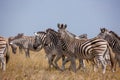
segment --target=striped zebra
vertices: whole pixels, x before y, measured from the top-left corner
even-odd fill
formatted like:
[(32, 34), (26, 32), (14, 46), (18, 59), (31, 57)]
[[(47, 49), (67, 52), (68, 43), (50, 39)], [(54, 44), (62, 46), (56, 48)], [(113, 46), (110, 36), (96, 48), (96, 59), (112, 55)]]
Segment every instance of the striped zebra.
[[(24, 35), (23, 33), (18, 33), (17, 35), (13, 37), (14, 36), (9, 37), (8, 40), (9, 45), (11, 41), (25, 36)], [(11, 45), (10, 45), (13, 53), (15, 54), (16, 52), (17, 46)], [(18, 46), (21, 53), (22, 50), (22, 47), (20, 46)]]
[[(56, 31), (50, 28), (49, 27), (46, 31), (47, 35), (47, 41), (51, 42), (55, 45), (56, 45), (56, 49), (60, 50), (59, 51), (59, 55), (58, 53), (57, 56), (55, 60), (55, 64), (57, 65), (57, 63), (61, 56), (65, 56), (68, 57), (67, 54), (68, 53), (64, 51), (66, 51), (65, 48), (66, 50), (66, 46), (62, 40), (60, 40), (60, 35), (59, 37), (60, 34)], [(85, 68), (85, 64), (83, 60), (81, 59), (79, 59), (79, 64), (78, 69), (83, 68), (84, 69)], [(79, 39), (87, 40), (85, 39), (86, 37), (86, 35), (84, 34), (79, 36), (81, 37)], [(63, 65), (62, 68), (63, 71), (65, 68), (64, 63), (61, 65)], [(76, 39), (77, 36), (72, 33), (69, 34), (73, 35)], [(69, 60), (66, 61), (69, 62)], [(69, 69), (71, 67), (70, 65)], [(49, 41), (49, 40), (50, 40), (51, 41)], [(61, 52), (63, 53), (60, 53)], [(63, 61), (64, 61), (64, 60), (63, 59)]]
[[(85, 60), (81, 59), (79, 59), (79, 64), (78, 69), (83, 68), (81, 69), (85, 70)], [(87, 34), (81, 34), (83, 35), (75, 36), (76, 39), (80, 39), (81, 41), (81, 39), (86, 41), (88, 39)], [(88, 61), (87, 60), (87, 62), (88, 62)]]
[(70, 52), (68, 53), (70, 56), (70, 58), (69, 58), (71, 62), (71, 66), (73, 71), (76, 72), (76, 68), (75, 57), (82, 59), (90, 60), (90, 61), (94, 62), (94, 59), (96, 59), (100, 61), (102, 65), (102, 70), (103, 74), (105, 73), (106, 69), (106, 62), (104, 58), (104, 54), (105, 55), (107, 51), (109, 51), (111, 60), (111, 66), (113, 71), (115, 70), (113, 69), (114, 63), (114, 57), (112, 53), (112, 51), (108, 44), (106, 40), (98, 38), (95, 38), (89, 39), (86, 41), (80, 40), (73, 37), (66, 29), (67, 25), (65, 24), (66, 25), (62, 24), (58, 24), (58, 31), (61, 35), (60, 37), (65, 43), (67, 48), (67, 52)]
[(39, 51), (43, 48), (40, 46), (35, 50), (33, 47), (33, 45), (35, 41), (35, 37), (33, 36), (23, 36), (21, 37), (13, 39), (15, 40), (10, 41), (10, 45), (11, 45), (14, 52), (15, 54), (16, 52), (17, 46), (21, 48), (25, 51), (26, 57), (30, 57), (29, 50), (35, 51)]
[(102, 38), (108, 41), (108, 42), (112, 49), (115, 54), (116, 59), (117, 59), (115, 64), (117, 64), (118, 61), (120, 67), (120, 38), (115, 32), (107, 30), (106, 28), (101, 28), (100, 31), (101, 31), (98, 35), (98, 37)]
[(7, 42), (4, 37), (1, 37), (0, 35), (0, 57), (1, 67), (4, 72), (6, 69), (6, 63), (8, 63), (9, 57), (9, 47)]
[(48, 59), (49, 68), (51, 68), (51, 66), (55, 67), (56, 69), (61, 70), (58, 66), (59, 65), (55, 62), (62, 57), (62, 60), (64, 60), (64, 56), (62, 56), (62, 52), (63, 53), (61, 49), (59, 47), (58, 49), (57, 43), (59, 42), (56, 42), (57, 41), (59, 40), (57, 38), (56, 40), (55, 38), (55, 45), (53, 42), (49, 42), (49, 39), (47, 39), (47, 33), (45, 32), (36, 32), (35, 35), (35, 42), (33, 46), (34, 46), (34, 50), (35, 49), (39, 46), (41, 45), (44, 49), (47, 57)]
[[(110, 58), (109, 53), (108, 51), (104, 57), (106, 61), (106, 63), (110, 65)], [(88, 38), (87, 39), (87, 34), (83, 34), (75, 37), (77, 39), (83, 39), (87, 40)], [(98, 59), (97, 61), (96, 59), (97, 67), (99, 67), (100, 63)], [(84, 66), (85, 68), (85, 63)]]

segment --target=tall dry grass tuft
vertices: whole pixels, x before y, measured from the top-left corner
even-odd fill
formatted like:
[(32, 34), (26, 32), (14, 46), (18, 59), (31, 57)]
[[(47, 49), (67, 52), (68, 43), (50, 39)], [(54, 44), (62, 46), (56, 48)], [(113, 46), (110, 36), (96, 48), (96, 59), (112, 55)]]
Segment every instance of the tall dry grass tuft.
[[(26, 58), (25, 56), (25, 52), (24, 54), (23, 50), (21, 54), (18, 50), (17, 53), (18, 54), (12, 54), (11, 49), (10, 52), (10, 60), (7, 65), (7, 69), (4, 73), (0, 68), (0, 80), (120, 80), (120, 69), (117, 65), (117, 71), (114, 73), (113, 74), (110, 70), (110, 67), (107, 67), (107, 70), (105, 74), (103, 76), (102, 71), (103, 70), (99, 69), (98, 72), (93, 72), (92, 66), (90, 64), (86, 63), (87, 65), (87, 67), (85, 71), (80, 71), (82, 70), (77, 71), (77, 73), (73, 73), (72, 71), (69, 71), (69, 69), (66, 69), (66, 70), (62, 72), (57, 70), (53, 68), (52, 69), (48, 69), (48, 65), (47, 58), (45, 58), (45, 55), (44, 50), (42, 50), (39, 52), (32, 52), (31, 50), (30, 55), (31, 57), (30, 58)], [(69, 62), (66, 66), (68, 68), (69, 66)], [(57, 62), (60, 64), (61, 67), (61, 61)]]

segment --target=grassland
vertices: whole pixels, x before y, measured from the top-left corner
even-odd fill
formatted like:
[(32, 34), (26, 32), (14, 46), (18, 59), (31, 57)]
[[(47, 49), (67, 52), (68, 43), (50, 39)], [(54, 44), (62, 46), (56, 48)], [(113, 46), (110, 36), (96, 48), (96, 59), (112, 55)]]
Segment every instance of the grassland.
[[(17, 53), (18, 54), (12, 54), (11, 49), (10, 52), (10, 59), (7, 65), (7, 70), (3, 72), (0, 68), (0, 80), (120, 80), (120, 69), (117, 65), (117, 71), (113, 73), (111, 72), (110, 67), (107, 67), (107, 70), (105, 74), (103, 76), (102, 71), (103, 70), (99, 69), (98, 72), (93, 72), (92, 66), (88, 64), (87, 65), (87, 70), (86, 68), (85, 72), (80, 70), (77, 71), (77, 73), (73, 73), (72, 71), (69, 71), (69, 69), (66, 69), (66, 70), (62, 72), (57, 70), (53, 68), (52, 69), (48, 69), (47, 57), (46, 59), (45, 56), (44, 50), (42, 50), (39, 52), (32, 52), (31, 50), (30, 54), (31, 58), (26, 58), (24, 53), (23, 51), (21, 55), (18, 50)], [(69, 62), (66, 66), (67, 67), (69, 66)], [(60, 66), (61, 65), (61, 61), (59, 61)]]

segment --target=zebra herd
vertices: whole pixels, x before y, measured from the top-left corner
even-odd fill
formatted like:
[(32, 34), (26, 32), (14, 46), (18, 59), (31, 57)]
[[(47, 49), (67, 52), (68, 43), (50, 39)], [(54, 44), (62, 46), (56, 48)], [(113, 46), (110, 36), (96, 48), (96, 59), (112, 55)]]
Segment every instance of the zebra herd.
[[(58, 70), (63, 71), (65, 70), (65, 64), (70, 61), (71, 62), (69, 68), (74, 72), (81, 68), (84, 70), (86, 66), (84, 61), (90, 61), (92, 64), (94, 68), (94, 72), (101, 64), (102, 68), (102, 73), (104, 74), (106, 71), (106, 67), (109, 63), (113, 72), (116, 71), (116, 64), (118, 63), (120, 67), (120, 38), (115, 32), (107, 30), (106, 28), (102, 28), (101, 27), (100, 32), (96, 37), (89, 39), (87, 38), (87, 34), (82, 34), (84, 35), (77, 36), (67, 30), (67, 25), (65, 24), (58, 24), (57, 27), (58, 27), (58, 31), (54, 31), (56, 30), (49, 28), (45, 30), (47, 31), (39, 31), (34, 33), (34, 36), (25, 36), (22, 34), (18, 34), (17, 36), (13, 37), (9, 37), (8, 42), (2, 37), (0, 37), (0, 56), (1, 66), (4, 71), (5, 69), (7, 61), (8, 63), (9, 57), (9, 49), (8, 45), (10, 45), (13, 53), (16, 53), (16, 50), (18, 46), (20, 50), (20, 52), (22, 48), (25, 52), (27, 58), (28, 57), (29, 59), (30, 55), (29, 50), (35, 51), (39, 51), (44, 48), (46, 55), (48, 59), (49, 68), (53, 67), (52, 66)], [(58, 64), (58, 62), (62, 57), (62, 67), (60, 68)], [(76, 67), (76, 59), (80, 60), (79, 61), (79, 65), (77, 69)]]

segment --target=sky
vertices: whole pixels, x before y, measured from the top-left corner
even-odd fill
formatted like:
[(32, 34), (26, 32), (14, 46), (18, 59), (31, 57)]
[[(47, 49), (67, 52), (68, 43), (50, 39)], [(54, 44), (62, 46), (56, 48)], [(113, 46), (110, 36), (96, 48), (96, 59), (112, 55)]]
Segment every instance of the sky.
[(6, 37), (14, 36), (18, 34), (19, 33), (23, 33), (26, 35), (31, 36), (35, 35), (32, 33), (39, 31), (44, 31), (48, 28), (51, 28), (57, 31), (58, 30), (57, 25), (58, 23), (62, 23), (67, 24), (67, 30), (77, 35), (86, 34), (87, 34), (89, 38), (92, 38), (98, 35), (100, 31), (101, 30), (99, 29), (104, 27), (115, 32), (119, 35), (120, 35), (120, 0), (0, 0), (0, 35)]

